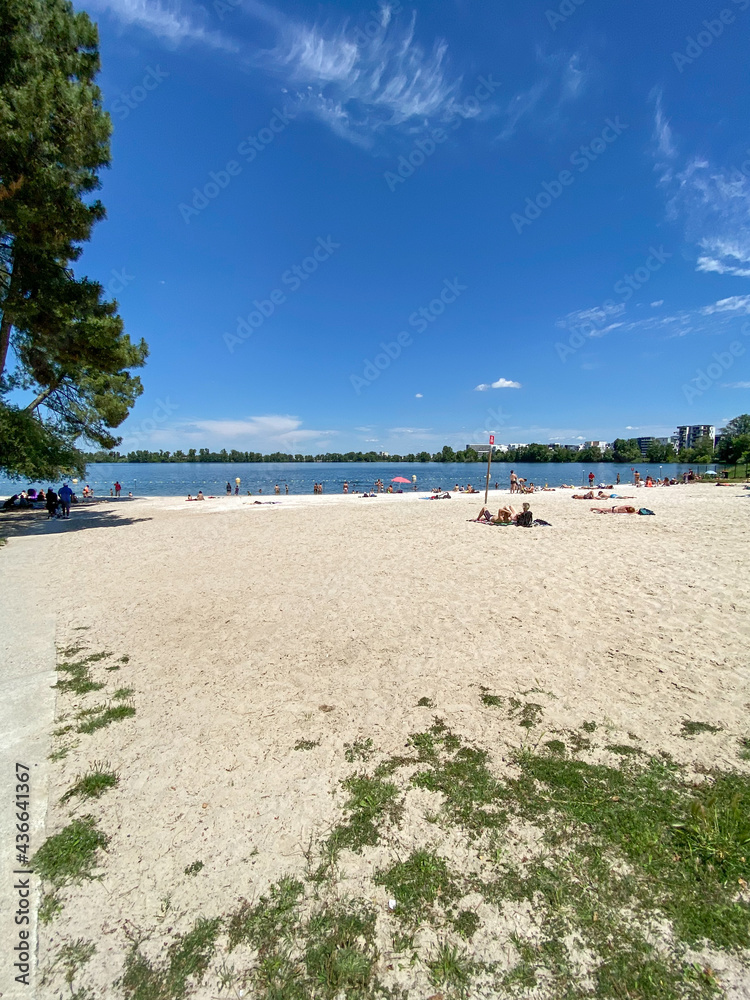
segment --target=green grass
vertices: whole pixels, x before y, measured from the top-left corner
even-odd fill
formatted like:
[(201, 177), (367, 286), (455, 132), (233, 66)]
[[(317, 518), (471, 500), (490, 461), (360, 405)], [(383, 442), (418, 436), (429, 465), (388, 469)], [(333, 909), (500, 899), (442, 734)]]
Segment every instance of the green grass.
[(134, 706), (123, 704), (114, 705), (105, 704), (88, 711), (88, 720), (81, 723), (76, 730), (79, 733), (90, 734), (115, 722), (135, 715), (136, 711)]
[(519, 698), (511, 697), (509, 700), (509, 714), (510, 718), (517, 720), (519, 725), (524, 728), (530, 729), (536, 726), (541, 720), (543, 713), (543, 707), (537, 703), (529, 702), (521, 702)]
[(262, 956), (278, 947), (280, 941), (289, 937), (299, 924), (299, 908), (305, 888), (301, 882), (290, 877), (285, 877), (270, 887), (270, 896), (262, 896), (254, 906), (245, 900), (240, 907), (228, 920), (228, 938), (230, 951), (242, 943), (251, 946)]
[(352, 744), (344, 744), (345, 752), (345, 760), (350, 763), (358, 761), (368, 762), (375, 753), (372, 739), (369, 738), (365, 740), (356, 739)]
[(607, 745), (606, 749), (612, 753), (622, 756), (637, 755), (641, 753), (641, 752), (638, 748), (631, 745), (623, 744), (614, 744), (612, 745)]
[(78, 695), (86, 694), (92, 691), (102, 689), (105, 685), (92, 679), (90, 669), (90, 663), (96, 662), (97, 654), (70, 662), (62, 662), (57, 666), (57, 670), (67, 675), (65, 678), (57, 679), (56, 688), (62, 692), (71, 692)]
[(544, 744), (551, 753), (560, 754), (565, 754), (566, 750), (566, 744), (562, 741), (557, 739), (548, 741)]
[(396, 901), (395, 917), (402, 923), (416, 927), (423, 922), (432, 922), (440, 917), (434, 906), (439, 899), (441, 911), (448, 907), (462, 895), (462, 881), (458, 875), (450, 870), (445, 860), (430, 850), (421, 849), (413, 852), (405, 861), (395, 863), (387, 869), (377, 871), (373, 879), (375, 884), (384, 886)]
[(480, 700), (486, 707), (500, 707), (502, 704), (504, 699), (500, 696), (489, 693), (488, 689), (484, 688), (481, 688)]
[(359, 853), (364, 847), (376, 845), (380, 838), (381, 826), (388, 822), (397, 822), (402, 812), (402, 796), (394, 783), (387, 781), (376, 771), (375, 775), (356, 774), (342, 782), (342, 786), (350, 794), (343, 807), (348, 817), (335, 826), (321, 846), (321, 862), (314, 876), (318, 881), (327, 876), (335, 865), (341, 850), (346, 849)]
[(704, 732), (713, 733), (722, 731), (722, 727), (703, 722), (697, 721), (683, 720), (681, 730), (679, 735), (687, 738)]
[(421, 767), (411, 778), (412, 785), (443, 794), (442, 816), (453, 825), (460, 825), (471, 834), (475, 835), (486, 829), (504, 825), (506, 818), (501, 805), (505, 796), (504, 786), (493, 776), (488, 766), (489, 756), (487, 752), (465, 743), (451, 732), (440, 719), (436, 719), (430, 730), (412, 735), (409, 742), (417, 754), (415, 762)]
[(184, 874), (190, 876), (194, 876), (198, 874), (204, 867), (204, 863), (202, 861), (198, 860), (185, 867)]
[(376, 915), (373, 909), (366, 904), (346, 901), (322, 909), (311, 916), (306, 928), (307, 939), (304, 955), (305, 971), (314, 991), (307, 995), (334, 1000), (342, 995), (348, 998), (366, 997), (370, 995), (378, 953), (375, 943)]
[(425, 707), (430, 708), (434, 707), (433, 700), (426, 696), (422, 696), (417, 702), (417, 707)]
[(88, 816), (74, 820), (60, 832), (48, 838), (32, 858), (31, 866), (40, 879), (51, 884), (55, 888), (59, 888), (67, 884), (93, 878), (99, 849), (106, 849), (109, 839), (105, 834), (97, 829), (95, 817)]
[(131, 687), (125, 687), (117, 689), (112, 695), (113, 700), (121, 701), (126, 700), (132, 697), (135, 693), (135, 689)]
[(597, 730), (597, 723), (593, 721), (587, 721), (582, 724), (582, 728), (585, 732), (592, 733)]
[(294, 749), (296, 751), (305, 751), (313, 749), (320, 745), (320, 739), (313, 741), (304, 739), (300, 739), (295, 742)]
[(72, 991), (72, 985), (76, 975), (91, 959), (97, 950), (93, 943), (79, 937), (76, 941), (64, 944), (60, 949), (57, 956), (56, 963), (63, 965), (65, 981)]
[(140, 942), (135, 942), (126, 958), (124, 972), (117, 982), (126, 1000), (183, 1000), (191, 991), (191, 980), (198, 984), (202, 983), (207, 969), (215, 951), (216, 941), (222, 926), (221, 918), (207, 919), (200, 918), (195, 923), (191, 931), (174, 939), (167, 949), (164, 959), (160, 962), (151, 962), (140, 951)]
[(426, 963), (430, 971), (430, 981), (433, 986), (439, 988), (446, 987), (454, 991), (454, 995), (461, 997), (466, 997), (474, 969), (474, 965), (464, 950), (455, 945), (444, 942), (439, 945), (435, 957)]
[(83, 799), (98, 798), (106, 791), (117, 786), (119, 779), (117, 773), (106, 769), (109, 765), (105, 762), (94, 762), (94, 770), (82, 776), (65, 792), (60, 801), (64, 803), (76, 796)]

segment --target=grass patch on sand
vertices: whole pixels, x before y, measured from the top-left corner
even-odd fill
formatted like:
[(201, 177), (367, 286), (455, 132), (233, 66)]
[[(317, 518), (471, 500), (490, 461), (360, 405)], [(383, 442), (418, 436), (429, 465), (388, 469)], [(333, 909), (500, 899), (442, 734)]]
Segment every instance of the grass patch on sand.
[(90, 668), (91, 658), (88, 657), (80, 660), (60, 663), (57, 667), (58, 671), (67, 675), (57, 680), (55, 687), (62, 692), (69, 692), (79, 695), (102, 689), (105, 685), (101, 682), (95, 682), (91, 675)]
[(141, 952), (142, 941), (134, 941), (126, 960), (123, 974), (116, 984), (128, 1000), (183, 1000), (192, 990), (192, 984), (201, 984), (215, 952), (217, 938), (221, 929), (222, 922), (220, 918), (210, 920), (201, 918), (197, 920), (190, 931), (175, 938), (169, 946), (162, 962), (151, 962)]
[(341, 786), (350, 794), (343, 807), (348, 817), (344, 821), (335, 826), (321, 846), (321, 860), (314, 877), (318, 880), (325, 878), (336, 864), (340, 852), (345, 848), (358, 853), (365, 847), (377, 845), (381, 834), (381, 826), (399, 821), (402, 810), (402, 796), (397, 786), (392, 782), (384, 780), (383, 775), (376, 770), (375, 775), (355, 774), (343, 781)]
[(521, 702), (519, 698), (511, 697), (509, 700), (509, 717), (517, 721), (519, 726), (528, 729), (535, 727), (541, 720), (543, 713), (543, 708), (540, 704), (531, 702)]
[(293, 749), (296, 751), (304, 751), (311, 750), (320, 745), (320, 739), (316, 740), (299, 739), (296, 742)]
[(358, 761), (368, 762), (374, 754), (375, 751), (372, 739), (369, 738), (365, 740), (356, 739), (352, 744), (344, 744), (345, 752), (345, 760), (350, 763)]
[(714, 733), (722, 731), (722, 727), (699, 721), (683, 720), (681, 730), (679, 735), (683, 737), (688, 738), (705, 732)]
[(445, 860), (430, 850), (421, 849), (413, 852), (405, 861), (396, 863), (387, 869), (376, 872), (373, 880), (375, 884), (384, 886), (397, 903), (394, 914), (401, 922), (415, 927), (424, 922), (432, 922), (436, 919), (435, 904), (439, 899), (442, 909), (448, 907), (462, 895), (461, 880), (457, 873), (451, 872)]
[(335, 1000), (340, 997), (366, 999), (396, 995), (381, 988), (375, 977), (375, 965), (379, 956), (376, 944), (376, 913), (370, 905), (362, 901), (336, 899), (327, 903), (318, 902), (307, 916), (303, 917), (305, 887), (302, 882), (286, 876), (271, 887), (268, 895), (263, 896), (253, 905), (246, 902), (228, 919), (229, 951), (242, 944), (252, 949), (254, 956), (250, 977), (253, 988), (251, 995), (259, 1000)]
[(108, 704), (100, 705), (81, 714), (86, 716), (86, 721), (81, 722), (76, 731), (85, 734), (90, 734), (109, 725), (113, 722), (134, 716), (136, 711), (134, 706), (121, 703), (116, 705)]
[(204, 863), (202, 861), (198, 860), (185, 867), (184, 874), (190, 876), (194, 876), (198, 874), (204, 867)]
[(481, 687), (480, 690), (480, 699), (483, 704), (488, 707), (500, 707), (502, 704), (504, 699), (500, 695), (491, 694), (487, 688)]
[(430, 708), (434, 707), (433, 700), (426, 696), (422, 696), (417, 702), (417, 707), (425, 707)]
[(463, 997), (467, 996), (476, 964), (469, 957), (465, 950), (454, 944), (442, 942), (438, 947), (434, 957), (427, 961), (427, 966), (430, 971), (429, 979), (432, 986), (438, 988), (449, 988), (454, 996)]
[(108, 790), (117, 786), (119, 779), (117, 773), (107, 769), (109, 767), (108, 762), (95, 762), (93, 764), (93, 770), (82, 776), (65, 792), (60, 801), (64, 803), (75, 797), (84, 799), (99, 798)]
[(32, 858), (30, 866), (42, 881), (49, 884), (50, 890), (45, 892), (40, 905), (39, 918), (42, 923), (48, 923), (63, 908), (57, 894), (59, 889), (69, 884), (93, 879), (100, 849), (106, 849), (110, 838), (97, 829), (95, 817), (85, 816), (72, 822), (58, 833), (48, 838)]

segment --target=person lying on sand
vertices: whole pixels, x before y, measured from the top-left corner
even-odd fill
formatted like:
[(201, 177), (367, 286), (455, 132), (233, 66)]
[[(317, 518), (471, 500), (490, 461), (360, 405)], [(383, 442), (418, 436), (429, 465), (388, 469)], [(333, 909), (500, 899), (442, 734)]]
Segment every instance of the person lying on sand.
[(584, 494), (575, 494), (571, 496), (574, 499), (589, 500), (598, 498), (594, 495), (593, 491), (589, 491), (588, 493)]
[[(523, 503), (523, 510), (518, 512), (510, 504), (506, 507), (501, 507), (498, 511), (497, 516), (492, 517), (488, 508), (483, 506), (476, 520), (485, 520), (491, 523), (500, 524), (518, 523), (518, 519), (527, 513), (530, 513), (530, 503)], [(530, 524), (531, 518), (523, 517), (524, 521), (528, 520)]]
[(609, 508), (591, 508), (591, 512), (602, 513), (625, 514), (632, 514), (636, 513), (636, 507), (625, 505), (615, 506)]

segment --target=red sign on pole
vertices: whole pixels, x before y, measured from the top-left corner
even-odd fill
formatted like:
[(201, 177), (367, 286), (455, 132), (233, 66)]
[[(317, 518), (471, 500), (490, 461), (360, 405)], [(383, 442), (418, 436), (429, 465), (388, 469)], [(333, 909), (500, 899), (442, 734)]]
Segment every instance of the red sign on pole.
[(489, 438), (489, 442), (490, 446), (493, 446), (495, 441), (494, 435), (490, 435)]

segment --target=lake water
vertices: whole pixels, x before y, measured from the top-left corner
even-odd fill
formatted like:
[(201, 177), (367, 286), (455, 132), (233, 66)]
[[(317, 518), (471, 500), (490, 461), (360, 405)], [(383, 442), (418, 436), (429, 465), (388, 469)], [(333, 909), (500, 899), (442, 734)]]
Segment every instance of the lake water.
[[(286, 484), (292, 494), (311, 493), (315, 482), (323, 483), (325, 493), (341, 493), (344, 481), (349, 483), (350, 491), (357, 489), (369, 490), (379, 477), (387, 486), (394, 477), (401, 476), (411, 481), (415, 474), (419, 491), (435, 488), (452, 489), (456, 483), (465, 486), (470, 483), (477, 489), (484, 489), (487, 464), (483, 462), (474, 464), (446, 463), (247, 463), (196, 463), (90, 464), (86, 475), (74, 489), (79, 493), (84, 483), (90, 484), (97, 495), (108, 495), (115, 481), (119, 480), (125, 497), (130, 492), (137, 496), (174, 496), (195, 494), (202, 489), (205, 495), (225, 493), (227, 481), (234, 490), (236, 477), (240, 478), (240, 493), (273, 493), (276, 483), (284, 494)], [(597, 484), (615, 483), (618, 471), (623, 483), (632, 482), (631, 464), (606, 463), (586, 465), (581, 463), (519, 463), (512, 466), (518, 475), (539, 486), (559, 486), (563, 484), (588, 485), (588, 473), (593, 472)], [(655, 465), (644, 462), (636, 466), (643, 479), (647, 474), (676, 477), (689, 467), (677, 464)], [(48, 483), (11, 481), (0, 475), (0, 495), (8, 496), (29, 486), (46, 489)], [(490, 483), (508, 488), (511, 463), (493, 462)], [(406, 485), (399, 487), (394, 484), (394, 488), (412, 489)]]

